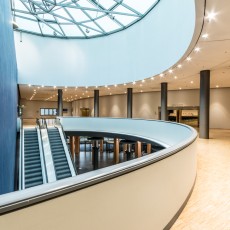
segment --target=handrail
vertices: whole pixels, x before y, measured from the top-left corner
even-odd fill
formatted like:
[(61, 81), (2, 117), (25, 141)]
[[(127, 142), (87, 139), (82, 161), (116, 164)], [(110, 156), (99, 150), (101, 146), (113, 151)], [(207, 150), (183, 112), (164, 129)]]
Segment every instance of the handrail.
[(37, 125), (38, 123), (40, 133), (42, 150), (43, 150), (43, 156), (42, 154), (44, 165), (45, 170), (46, 168), (46, 179), (47, 183), (53, 182), (56, 181), (56, 175), (54, 167), (53, 158), (51, 151), (50, 144), (48, 136), (48, 131), (47, 126), (46, 119), (42, 118), (43, 119), (37, 119)]
[(44, 153), (44, 149), (42, 143), (41, 136), (42, 138), (41, 130), (42, 126), (41, 128), (39, 119), (36, 119), (37, 127), (36, 126), (37, 132), (39, 147), (39, 149), (41, 162), (42, 174), (43, 180), (43, 184), (47, 183), (47, 171), (45, 165)]
[[(151, 121), (152, 122), (162, 124), (165, 129), (168, 125), (176, 128), (178, 127), (180, 131), (186, 130), (188, 135), (178, 140), (172, 145), (153, 154), (151, 154), (126, 162), (111, 166), (101, 169), (83, 174), (76, 177), (72, 177), (57, 181), (53, 183), (48, 183), (44, 185), (38, 186), (35, 188), (29, 188), (26, 193), (20, 191), (0, 196), (0, 214), (16, 209), (52, 198), (90, 186), (94, 185), (101, 182), (117, 177), (160, 161), (173, 155), (181, 151), (192, 144), (196, 139), (197, 133), (194, 129), (190, 127), (185, 125), (167, 122)], [(167, 134), (172, 137), (176, 134), (173, 132)], [(181, 132), (177, 134), (181, 136)], [(159, 133), (159, 130), (156, 131)]]
[[(60, 136), (61, 136), (62, 141), (63, 145), (66, 155), (69, 166), (70, 167), (72, 176), (73, 176), (77, 175), (77, 171), (74, 163), (74, 160), (71, 154), (70, 155), (70, 150), (68, 145), (67, 144), (67, 138), (63, 128), (61, 124), (59, 119), (57, 117), (55, 120), (55, 126), (58, 128)], [(63, 136), (63, 137), (62, 139), (61, 132)]]

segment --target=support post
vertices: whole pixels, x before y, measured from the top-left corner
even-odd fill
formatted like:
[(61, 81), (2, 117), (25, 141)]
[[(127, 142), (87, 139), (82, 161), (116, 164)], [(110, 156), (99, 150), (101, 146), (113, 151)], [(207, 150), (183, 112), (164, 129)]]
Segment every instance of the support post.
[(115, 164), (119, 163), (119, 139), (118, 138), (114, 138), (114, 162)]
[(209, 139), (209, 122), (210, 116), (209, 118), (210, 100), (210, 70), (204, 70), (200, 72), (200, 107), (199, 126), (199, 134), (200, 138), (207, 139)]
[(94, 90), (94, 117), (99, 117), (99, 90)]
[(131, 88), (127, 88), (127, 118), (132, 118), (132, 106), (133, 98), (131, 97), (133, 97), (132, 93), (133, 95), (133, 89)]
[(100, 140), (100, 152), (103, 153), (104, 149), (104, 140), (102, 140), (104, 139)]
[(57, 113), (59, 113), (56, 115), (60, 116), (63, 116), (63, 94), (62, 89), (58, 89), (58, 109)]
[(80, 137), (79, 136), (75, 136), (75, 153), (77, 156), (80, 152)]
[(141, 142), (139, 141), (138, 140), (135, 144), (135, 157), (137, 158), (141, 157)]
[(75, 159), (74, 156), (75, 155), (74, 152), (74, 136), (70, 136), (70, 151), (72, 155), (73, 159)]
[(147, 144), (147, 154), (150, 154), (151, 152), (151, 144)]
[(93, 168), (94, 170), (98, 169), (98, 157), (99, 153), (98, 155), (99, 152), (98, 141), (93, 141), (92, 153), (93, 157)]
[(166, 120), (167, 122), (168, 118), (167, 103), (167, 84), (169, 83), (165, 82), (162, 82), (161, 85), (161, 120)]

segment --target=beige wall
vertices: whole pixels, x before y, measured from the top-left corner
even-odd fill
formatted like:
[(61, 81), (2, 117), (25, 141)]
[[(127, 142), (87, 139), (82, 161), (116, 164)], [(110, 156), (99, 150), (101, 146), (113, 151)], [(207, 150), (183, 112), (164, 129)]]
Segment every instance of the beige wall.
[[(21, 105), (24, 105), (23, 112), (23, 118), (39, 118), (40, 116), (40, 108), (57, 108), (57, 102), (39, 101), (35, 101), (21, 100)], [(65, 102), (64, 103), (63, 108), (68, 109), (68, 111), (67, 113), (63, 113), (64, 116), (71, 116), (71, 112), (72, 108), (71, 107), (71, 103)]]
[[(230, 105), (229, 101), (230, 95), (230, 88), (220, 88), (216, 89), (211, 89), (210, 104), (210, 128), (217, 128), (230, 129)], [(158, 106), (160, 106), (160, 92), (150, 92), (146, 93), (139, 93), (133, 95), (133, 118), (158, 119)], [(127, 102), (126, 95), (112, 95), (110, 96), (106, 96), (100, 97), (100, 117), (126, 117), (126, 106)], [(180, 90), (178, 91), (168, 91), (168, 106), (180, 105), (187, 106), (199, 106), (199, 90)], [(72, 103), (74, 116), (80, 116), (80, 108), (85, 107), (90, 108), (91, 116), (93, 116), (93, 98), (89, 98), (76, 101)]]

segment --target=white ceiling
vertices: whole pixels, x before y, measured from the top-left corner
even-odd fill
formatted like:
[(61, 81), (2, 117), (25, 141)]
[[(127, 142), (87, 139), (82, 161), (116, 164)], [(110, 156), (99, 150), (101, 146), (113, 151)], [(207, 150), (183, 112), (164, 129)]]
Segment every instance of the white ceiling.
[[(195, 89), (199, 88), (199, 74), (201, 70), (210, 69), (211, 71), (211, 88), (220, 87), (230, 87), (230, 25), (229, 27), (230, 19), (230, 1), (224, 0), (214, 1), (216, 0), (206, 0), (206, 7), (204, 24), (201, 36), (206, 33), (209, 35), (207, 39), (200, 37), (196, 45), (190, 55), (192, 61), (183, 60), (175, 65), (176, 66), (172, 68), (174, 73), (170, 73), (166, 70), (163, 77), (155, 76), (154, 80), (150, 79), (145, 79), (144, 82), (140, 81), (135, 84), (131, 83), (124, 85), (97, 87), (100, 91), (100, 95), (123, 94), (126, 92), (126, 88), (130, 87), (134, 88), (134, 92), (159, 91), (161, 82), (168, 82), (168, 86), (169, 90), (190, 89)], [(33, 100), (42, 100), (57, 101), (57, 90), (52, 87), (31, 86), (25, 85), (19, 85), (20, 89), (21, 97), (25, 99), (30, 100), (36, 88), (36, 93), (32, 99)], [(83, 98), (92, 97), (95, 87), (83, 88), (85, 87), (78, 88), (62, 87), (65, 100), (70, 101)], [(213, 11), (216, 15), (214, 20), (210, 21), (207, 19), (207, 15)], [(195, 52), (196, 47), (200, 47), (200, 52)], [(178, 68), (177, 64), (182, 64), (182, 68)]]

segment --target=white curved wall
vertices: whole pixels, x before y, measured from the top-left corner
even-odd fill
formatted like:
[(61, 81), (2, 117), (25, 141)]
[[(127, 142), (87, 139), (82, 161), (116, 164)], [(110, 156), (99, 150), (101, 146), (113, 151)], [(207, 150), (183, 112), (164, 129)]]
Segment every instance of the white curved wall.
[(18, 80), (20, 84), (48, 85), (66, 86), (83, 86), (111, 84), (129, 82), (153, 76), (160, 73), (174, 64), (183, 56), (191, 42), (195, 27), (195, 0), (176, 0), (172, 1), (168, 0), (161, 0), (154, 10), (138, 23), (123, 31), (109, 36), (87, 40), (65, 40), (49, 38), (45, 38), (31, 35), (23, 34), (23, 42), (20, 42), (20, 38), (19, 33), (15, 33), (15, 41), (17, 57), (19, 78)]

